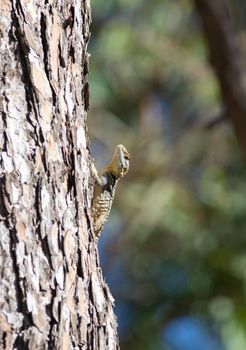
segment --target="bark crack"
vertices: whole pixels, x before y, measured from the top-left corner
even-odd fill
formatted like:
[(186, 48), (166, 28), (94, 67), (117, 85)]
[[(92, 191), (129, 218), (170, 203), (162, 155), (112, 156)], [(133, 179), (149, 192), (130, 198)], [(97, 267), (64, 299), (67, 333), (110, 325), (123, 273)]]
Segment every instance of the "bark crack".
[[(35, 102), (37, 99), (34, 87), (31, 78), (31, 71), (29, 61), (28, 59), (29, 47), (26, 41), (24, 32), (21, 29), (20, 23), (15, 11), (13, 1), (12, 2), (12, 14), (11, 12), (12, 19), (12, 23), (13, 27), (9, 33), (10, 41), (16, 41), (15, 39), (16, 37), (18, 45), (16, 49), (16, 56), (19, 57), (19, 61), (21, 65), (22, 71), (22, 75), (21, 77), (24, 84), (25, 91), (26, 95), (26, 100), (29, 113), (33, 109), (37, 118), (38, 114)], [(20, 2), (18, 6), (21, 10)]]
[(43, 12), (41, 12), (40, 23), (40, 29), (41, 39), (43, 50), (44, 60), (43, 58), (45, 72), (51, 89), (52, 94), (53, 106), (57, 105), (56, 104), (56, 94), (52, 85), (50, 81), (49, 66), (48, 59), (49, 45), (46, 36), (47, 27), (46, 24), (46, 17)]
[[(56, 289), (54, 288), (55, 289), (51, 289), (51, 300), (50, 304), (46, 306), (46, 312), (50, 319), (49, 323), (50, 327), (49, 326), (48, 343), (48, 350), (53, 350), (55, 347), (55, 340), (53, 334), (52, 335), (53, 327), (58, 323), (54, 317), (52, 312), (55, 298), (56, 296)], [(56, 281), (55, 284), (56, 285), (57, 285)]]
[[(5, 221), (10, 233), (10, 255), (12, 260), (12, 264), (15, 276), (15, 289), (16, 295), (17, 311), (23, 315), (23, 321), (21, 331), (25, 330), (34, 325), (31, 313), (28, 310), (25, 294), (22, 288), (26, 287), (25, 286), (25, 278), (20, 277), (20, 273), (16, 255), (16, 251), (18, 240), (17, 236), (17, 232), (15, 228), (15, 219), (13, 213), (11, 213), (6, 221)], [(23, 284), (23, 287), (20, 285)]]

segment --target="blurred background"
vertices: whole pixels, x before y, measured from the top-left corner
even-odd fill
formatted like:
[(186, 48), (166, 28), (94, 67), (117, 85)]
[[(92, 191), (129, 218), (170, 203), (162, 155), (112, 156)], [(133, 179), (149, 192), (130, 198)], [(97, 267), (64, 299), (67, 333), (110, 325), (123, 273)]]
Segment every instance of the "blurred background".
[[(227, 114), (227, 101), (221, 90), (221, 83), (209, 60), (210, 54), (200, 15), (195, 4), (189, 0), (92, 0), (93, 21), (89, 50), (91, 54), (90, 65), (90, 108), (88, 125), (92, 154), (99, 169), (110, 160), (115, 144), (123, 143), (131, 155), (131, 166), (128, 175), (119, 183), (110, 217), (99, 242), (100, 258), (106, 280), (116, 301), (115, 309), (118, 319), (121, 350), (246, 350), (246, 163), (233, 122)], [(224, 0), (234, 39), (243, 57), (245, 48), (243, 44), (246, 33), (246, 0)], [(242, 134), (246, 136), (246, 129), (241, 128)], [(236, 83), (228, 76), (229, 82)]]

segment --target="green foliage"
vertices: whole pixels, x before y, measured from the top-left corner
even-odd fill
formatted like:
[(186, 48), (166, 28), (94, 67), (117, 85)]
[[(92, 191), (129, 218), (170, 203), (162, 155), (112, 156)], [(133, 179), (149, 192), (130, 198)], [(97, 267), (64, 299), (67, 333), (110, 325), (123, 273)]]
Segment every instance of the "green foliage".
[[(206, 318), (218, 328), (226, 350), (242, 350), (246, 348), (246, 306), (245, 302), (246, 284), (246, 181), (246, 166), (242, 159), (231, 128), (226, 121), (207, 131), (206, 124), (221, 113), (223, 104), (216, 79), (207, 60), (208, 53), (200, 29), (200, 24), (190, 0), (152, 0), (116, 0), (112, 1), (94, 0), (92, 4), (94, 18), (90, 50), (92, 55), (90, 66), (91, 111), (89, 115), (89, 132), (93, 140), (92, 145), (95, 158), (103, 158), (102, 163), (107, 161), (115, 144), (123, 143), (132, 155), (130, 174), (119, 184), (113, 215), (102, 240), (108, 240), (109, 249), (100, 253), (107, 255), (104, 269), (117, 302), (131, 309), (130, 316), (124, 320), (119, 319), (120, 326), (126, 323), (121, 339), (122, 349), (169, 349), (161, 337), (162, 331), (170, 320), (182, 315), (192, 315)], [(117, 267), (118, 258), (120, 262), (114, 281), (112, 269)]]

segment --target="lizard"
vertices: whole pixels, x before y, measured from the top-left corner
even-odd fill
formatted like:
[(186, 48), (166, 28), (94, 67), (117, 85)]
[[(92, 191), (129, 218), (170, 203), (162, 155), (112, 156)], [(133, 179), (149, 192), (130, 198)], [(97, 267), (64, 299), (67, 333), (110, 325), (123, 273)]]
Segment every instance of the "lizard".
[(91, 172), (94, 179), (94, 187), (92, 203), (92, 214), (94, 232), (98, 238), (109, 216), (112, 205), (117, 184), (119, 179), (125, 176), (129, 169), (130, 154), (128, 153), (126, 149), (123, 145), (118, 144), (115, 149), (111, 160), (109, 164), (103, 170), (98, 173), (93, 163), (91, 165)]

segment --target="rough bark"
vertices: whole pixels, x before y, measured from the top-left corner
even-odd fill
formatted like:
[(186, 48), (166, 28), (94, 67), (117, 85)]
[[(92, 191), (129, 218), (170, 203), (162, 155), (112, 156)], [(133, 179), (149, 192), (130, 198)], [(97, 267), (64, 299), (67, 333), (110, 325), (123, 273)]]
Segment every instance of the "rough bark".
[(103, 279), (99, 264), (97, 248), (91, 225), (90, 209), (92, 193), (89, 166), (90, 158), (86, 133), (86, 112), (88, 108), (88, 84), (86, 78), (88, 71), (87, 43), (89, 39), (90, 0), (40, 0), (0, 0), (0, 74), (1, 82), (0, 107), (1, 111), (0, 128), (0, 334), (0, 349), (118, 349), (116, 322), (113, 312), (113, 299)]
[(209, 46), (211, 63), (213, 65), (218, 78), (222, 94), (227, 110), (227, 115), (230, 119), (234, 127), (236, 135), (244, 153), (246, 156), (246, 71), (241, 52), (238, 46), (238, 41), (229, 14), (227, 6), (227, 1), (223, 0), (194, 0), (198, 11), (202, 19), (204, 31)]

